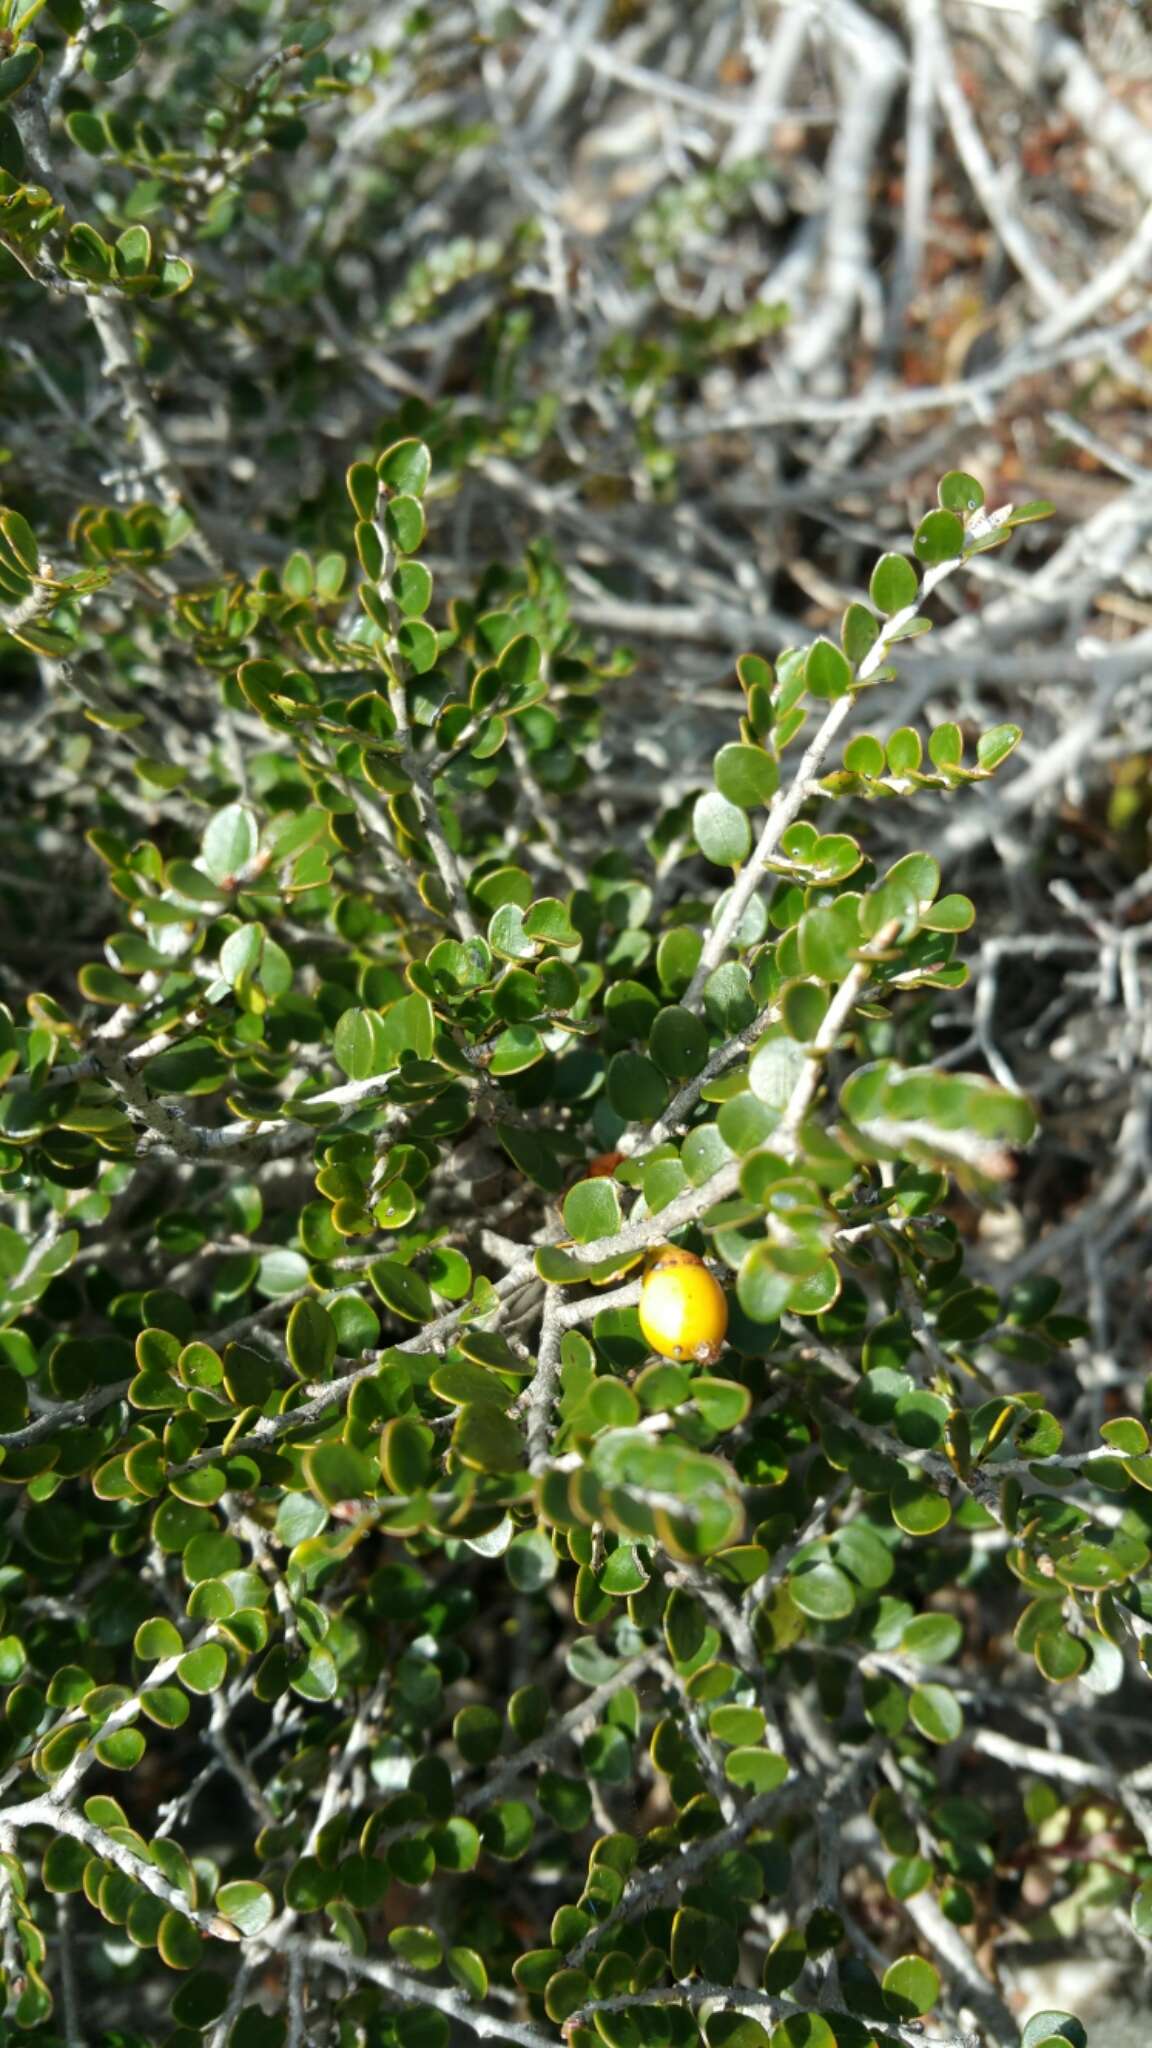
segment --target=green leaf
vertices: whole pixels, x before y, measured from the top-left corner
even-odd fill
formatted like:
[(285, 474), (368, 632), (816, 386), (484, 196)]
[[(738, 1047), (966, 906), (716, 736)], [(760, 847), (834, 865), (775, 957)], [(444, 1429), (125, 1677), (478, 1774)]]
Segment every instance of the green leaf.
[(391, 444), (377, 460), (376, 469), (381, 481), (391, 490), (417, 497), (422, 496), (427, 486), (431, 471), (431, 454), (426, 444), (414, 437)]
[(830, 1309), (838, 1297), (841, 1287), (840, 1273), (835, 1261), (830, 1258), (823, 1258), (810, 1270), (793, 1279), (789, 1293), (787, 1306), (796, 1315), (820, 1315)]
[(718, 791), (711, 791), (698, 798), (693, 811), (693, 830), (697, 843), (705, 857), (716, 865), (724, 867), (738, 867), (751, 851), (752, 837), (746, 813)]
[(253, 813), (244, 805), (232, 804), (217, 812), (208, 825), (201, 840), (201, 857), (205, 868), (212, 879), (223, 886), (230, 886), (236, 877), (254, 859), (258, 844), (258, 826)]
[(774, 756), (760, 747), (742, 743), (732, 743), (721, 748), (714, 758), (713, 773), (717, 789), (728, 802), (742, 809), (751, 809), (769, 802), (779, 786), (779, 768)]
[(751, 1396), (748, 1388), (737, 1382), (705, 1374), (696, 1376), (692, 1383), (692, 1395), (699, 1412), (711, 1429), (718, 1433), (724, 1433), (739, 1426), (745, 1420), (751, 1405)]
[(612, 1107), (626, 1122), (650, 1123), (660, 1115), (668, 1100), (668, 1085), (654, 1063), (642, 1054), (623, 1052), (614, 1056), (609, 1064), (607, 1076), (607, 1094)]
[(454, 1452), (463, 1463), (479, 1471), (498, 1473), (515, 1471), (523, 1464), (524, 1444), (520, 1429), (509, 1417), (488, 1403), (465, 1405), (459, 1410), (452, 1440)]
[(873, 613), (865, 605), (855, 602), (847, 606), (841, 622), (841, 641), (846, 658), (854, 667), (859, 665), (875, 645), (880, 633), (880, 627)]
[[(807, 1946), (801, 1929), (789, 1927), (784, 1930), (772, 1944), (765, 1959), (762, 1975), (763, 1988), (770, 1994), (777, 1995), (788, 1990), (797, 1980), (807, 1963)], [(757, 2048), (754, 2042), (749, 2044), (749, 2048)]]
[(800, 964), (804, 972), (824, 982), (839, 983), (851, 973), (861, 940), (857, 904), (844, 896), (836, 904), (805, 911), (796, 930)]
[(927, 566), (934, 566), (961, 557), (964, 545), (964, 528), (962, 522), (953, 511), (941, 509), (927, 513), (919, 523), (914, 538), (913, 547), (917, 560)]
[(901, 728), (894, 732), (889, 739), (886, 748), (887, 764), (891, 774), (898, 777), (913, 775), (920, 769), (922, 758), (922, 749), (919, 735), (911, 728)]
[(198, 1694), (208, 1694), (217, 1691), (227, 1675), (228, 1664), (227, 1653), (221, 1643), (209, 1641), (186, 1653), (180, 1659), (177, 1670), (181, 1683), (189, 1690)]
[(53, 1836), (43, 1855), (41, 1874), (45, 1888), (54, 1893), (72, 1893), (82, 1889), (84, 1873), (94, 1853), (86, 1844), (67, 1836)]
[(930, 2010), (938, 2001), (941, 1988), (939, 1975), (932, 1964), (917, 1956), (909, 1955), (900, 1958), (888, 1967), (882, 1980), (884, 2001), (889, 2011), (902, 2022), (919, 2017)]
[[(379, 583), (384, 574), (386, 560), (384, 546), (376, 526), (365, 521), (359, 521), (354, 530), (354, 540), (357, 556), (362, 570), (371, 583)], [(386, 612), (370, 599), (369, 594), (362, 590), (362, 601), (369, 613), (383, 628), (387, 617)]]
[(758, 1100), (777, 1113), (783, 1113), (807, 1064), (807, 1058), (801, 1046), (792, 1038), (781, 1033), (764, 1041), (751, 1059), (748, 1073), (749, 1087)]
[(138, 1764), (146, 1749), (146, 1740), (141, 1731), (133, 1727), (125, 1727), (97, 1740), (94, 1746), (99, 1761), (108, 1768), (120, 1770), (131, 1770)]
[(304, 1256), (285, 1247), (265, 1253), (260, 1259), (256, 1277), (257, 1290), (268, 1299), (274, 1299), (294, 1292), (306, 1283), (308, 1276), (308, 1266)]
[(20, 91), (36, 74), (41, 64), (41, 51), (35, 42), (24, 42), (0, 61), (0, 101), (8, 99)]
[(546, 1047), (538, 1032), (527, 1024), (511, 1025), (492, 1042), (489, 1063), (489, 1072), (497, 1077), (511, 1076), (525, 1071), (546, 1057)]
[(577, 1182), (566, 1198), (563, 1209), (565, 1227), (577, 1242), (583, 1244), (614, 1235), (621, 1228), (621, 1213), (618, 1193), (615, 1184), (606, 1177)]
[(1125, 1679), (1125, 1664), (1123, 1654), (1117, 1645), (1105, 1637), (1092, 1633), (1085, 1637), (1090, 1651), (1090, 1662), (1081, 1676), (1081, 1682), (1089, 1691), (1100, 1696), (1106, 1696), (1117, 1691)]
[(435, 632), (423, 620), (408, 617), (397, 629), (396, 642), (399, 653), (417, 675), (428, 674), (435, 666), (439, 652), (439, 643)]
[(489, 1401), (498, 1408), (508, 1408), (513, 1398), (505, 1381), (496, 1374), (466, 1360), (451, 1361), (431, 1375), (428, 1386), (437, 1397), (459, 1407), (470, 1401)]
[(905, 1533), (915, 1536), (930, 1536), (946, 1526), (951, 1518), (950, 1504), (943, 1494), (920, 1477), (906, 1476), (894, 1485), (888, 1498), (893, 1519)]
[(843, 1619), (853, 1612), (857, 1598), (856, 1591), (849, 1576), (829, 1559), (823, 1558), (796, 1567), (788, 1580), (793, 1601), (800, 1611), (818, 1621), (829, 1622)]
[(977, 479), (964, 472), (956, 470), (949, 472), (940, 480), (937, 493), (940, 506), (964, 519), (967, 515), (981, 509), (985, 502), (985, 492)]
[(491, 1856), (504, 1861), (515, 1861), (520, 1859), (531, 1845), (535, 1830), (531, 1809), (521, 1801), (510, 1800), (498, 1802), (484, 1811), (481, 1821), (481, 1837), (484, 1847)]
[(304, 1468), (309, 1484), (319, 1500), (326, 1506), (333, 1507), (348, 1501), (357, 1501), (374, 1492), (374, 1473), (366, 1455), (351, 1444), (336, 1440), (318, 1444), (309, 1449), (304, 1459)]
[[(0, 574), (3, 578), (4, 596), (9, 599), (27, 598), (32, 592), (32, 579), (38, 568), (38, 551), (30, 529), (19, 514), (0, 511)], [(31, 554), (22, 543), (22, 535), (31, 540)]]
[(192, 265), (183, 257), (165, 253), (161, 258), (159, 269), (159, 283), (153, 286), (151, 296), (155, 298), (176, 297), (187, 291), (193, 282), (195, 275)]
[(379, 493), (379, 479), (376, 471), (370, 464), (359, 462), (351, 465), (346, 474), (346, 487), (358, 519), (362, 522), (371, 522), (376, 515)]
[(963, 1640), (963, 1628), (959, 1620), (952, 1615), (931, 1613), (919, 1616), (909, 1623), (904, 1632), (901, 1646), (905, 1654), (936, 1664), (948, 1661), (959, 1649)]
[(669, 1653), (676, 1664), (688, 1664), (694, 1659), (706, 1640), (707, 1626), (705, 1611), (698, 1601), (682, 1588), (675, 1588), (670, 1595), (664, 1610), (663, 1627)]
[(165, 1914), (157, 1933), (157, 1947), (161, 1958), (170, 1969), (193, 1970), (200, 1961), (203, 1947), (201, 1935), (190, 1920), (182, 1913), (172, 1911)]
[(694, 1013), (678, 1005), (672, 1005), (661, 1010), (654, 1020), (648, 1035), (649, 1050), (652, 1058), (663, 1073), (674, 1081), (684, 1081), (700, 1073), (708, 1058), (708, 1028)]
[(428, 609), (432, 595), (432, 576), (422, 563), (411, 561), (399, 565), (392, 579), (391, 588), (395, 603), (405, 618), (413, 619), (420, 618)]
[(1030, 523), (1053, 516), (1056, 508), (1052, 502), (1044, 499), (1029, 502), (1022, 506), (1012, 508), (1010, 517), (1005, 523), (1012, 528), (1025, 523)]
[(0, 108), (0, 170), (5, 172), (18, 183), (23, 182), (26, 166), (26, 155), (20, 133), (14, 120), (10, 114)]
[(676, 926), (661, 936), (656, 955), (657, 971), (662, 988), (673, 994), (683, 993), (689, 985), (701, 957), (703, 942), (701, 934), (692, 927)]
[(788, 2016), (774, 2029), (770, 2038), (770, 2048), (840, 2048), (841, 2033), (835, 2033), (827, 2020), (817, 2013), (803, 2012)]
[(846, 834), (828, 834), (819, 836), (811, 856), (811, 866), (821, 880), (839, 881), (846, 878), (862, 865), (863, 855), (858, 841)]
[(1037, 1636), (1034, 1653), (1037, 1665), (1043, 1676), (1053, 1683), (1065, 1683), (1078, 1677), (1088, 1662), (1088, 1646), (1081, 1637), (1072, 1635), (1065, 1627), (1055, 1627), (1043, 1631)]
[(1147, 1431), (1143, 1423), (1134, 1417), (1118, 1417), (1103, 1423), (1100, 1428), (1100, 1434), (1105, 1443), (1122, 1455), (1130, 1457), (1142, 1456), (1148, 1451), (1149, 1443)]
[(425, 994), (413, 992), (389, 1004), (382, 1014), (382, 1028), (381, 1045), (388, 1065), (402, 1064), (405, 1055), (411, 1054), (418, 1060), (428, 1060), (432, 1055), (435, 1039), (435, 1015), (430, 1000)]
[(933, 729), (929, 737), (928, 750), (930, 759), (935, 766), (941, 769), (958, 767), (962, 760), (964, 743), (960, 728), (951, 722)]
[(330, 1373), (337, 1352), (337, 1330), (331, 1316), (319, 1301), (311, 1296), (295, 1304), (288, 1319), (286, 1346), (292, 1366), (303, 1380), (325, 1379)]
[(432, 1929), (410, 1924), (392, 1928), (388, 1935), (389, 1946), (408, 1969), (420, 1971), (436, 1970), (443, 1960), (443, 1948), (439, 1938)]
[(454, 1946), (448, 1950), (447, 1962), (450, 1973), (473, 2000), (482, 2001), (487, 1997), (489, 1986), (488, 1972), (482, 1958), (473, 1948)]
[[(393, 1494), (406, 1495), (418, 1492), (425, 1485), (430, 1467), (430, 1455), (435, 1443), (433, 1432), (425, 1425), (407, 1416), (399, 1416), (387, 1422), (381, 1434), (380, 1447), (380, 1466), (386, 1485)], [(317, 1491), (325, 1498), (322, 1488), (317, 1487)]]
[(132, 66), (138, 56), (140, 46), (137, 36), (124, 24), (115, 24), (95, 31), (89, 36), (83, 55), (84, 66), (99, 83), (107, 83), (122, 75)]
[(912, 1721), (919, 1732), (932, 1742), (943, 1745), (958, 1739), (963, 1731), (963, 1714), (957, 1697), (946, 1687), (936, 1684), (925, 1684), (914, 1688), (908, 1701)]
[(411, 554), (420, 546), (425, 536), (426, 524), (423, 509), (417, 497), (402, 495), (390, 500), (385, 506), (383, 523), (389, 540), (400, 553)]
[(173, 1623), (165, 1617), (157, 1616), (142, 1623), (136, 1632), (133, 1645), (136, 1656), (145, 1662), (158, 1662), (181, 1654), (184, 1648), (183, 1639)]
[(500, 1742), (504, 1736), (504, 1724), (491, 1706), (462, 1706), (453, 1723), (453, 1742), (466, 1763), (489, 1763), (500, 1748)]
[(753, 1246), (744, 1256), (737, 1274), (737, 1298), (741, 1308), (754, 1324), (772, 1324), (788, 1307), (794, 1276), (781, 1270), (775, 1262), (775, 1247), (767, 1242)]
[(568, 1835), (578, 1835), (588, 1823), (592, 1814), (592, 1793), (582, 1778), (569, 1778), (551, 1769), (543, 1769), (537, 1780), (537, 1797), (547, 1817)]
[[(563, 1952), (559, 1947), (549, 1946), (529, 1950), (521, 1954), (512, 1967), (513, 1980), (524, 1990), (539, 1995), (543, 1993), (549, 1980), (563, 1959)], [(578, 1910), (574, 1908), (562, 1909), (574, 1913)]]
[(256, 1936), (270, 1923), (275, 1911), (275, 1900), (272, 1893), (261, 1883), (249, 1880), (240, 1880), (223, 1884), (215, 1893), (215, 1903), (219, 1911), (236, 1926), (245, 1939)]
[(410, 1267), (388, 1259), (376, 1259), (369, 1268), (369, 1277), (374, 1290), (387, 1307), (406, 1320), (419, 1323), (433, 1321), (435, 1314), (435, 1305), (427, 1282)]
[(905, 856), (890, 868), (879, 885), (865, 896), (860, 907), (860, 929), (865, 938), (875, 938), (890, 922), (913, 927), (919, 922), (922, 911), (932, 904), (940, 885), (939, 863), (928, 853), (917, 851)]
[(705, 983), (703, 994), (705, 1012), (710, 1024), (727, 1038), (739, 1031), (755, 1017), (758, 1005), (752, 991), (750, 973), (741, 961), (724, 962), (713, 971)]
[(905, 609), (916, 601), (919, 590), (919, 582), (914, 567), (905, 557), (890, 553), (882, 556), (876, 565), (870, 581), (869, 592), (872, 603), (883, 614), (891, 616)]
[(554, 1547), (542, 1529), (522, 1531), (514, 1538), (505, 1555), (505, 1568), (511, 1583), (520, 1593), (535, 1593), (543, 1590), (552, 1583), (557, 1573), (558, 1561)]
[(117, 267), (122, 277), (129, 279), (145, 277), (151, 271), (153, 255), (151, 234), (142, 224), (136, 224), (123, 231), (115, 244)]
[[(640, 1592), (649, 1582), (649, 1573), (642, 1562), (637, 1547), (627, 1544), (620, 1544), (607, 1559), (599, 1574), (598, 1581), (601, 1591), (615, 1597), (628, 1597)], [(660, 1371), (658, 1366), (650, 1370)]]
[(845, 655), (832, 641), (821, 638), (813, 642), (807, 654), (805, 665), (805, 683), (809, 694), (820, 699), (837, 699), (848, 693), (853, 680), (852, 667)]
[(573, 925), (565, 905), (557, 898), (541, 898), (531, 904), (524, 914), (524, 929), (526, 936), (540, 943), (545, 943), (565, 948), (578, 944), (580, 935)]
[(231, 986), (235, 988), (246, 980), (250, 981), (260, 962), (265, 942), (265, 929), (260, 923), (253, 923), (240, 926), (229, 934), (220, 950), (220, 970)]
[(829, 1002), (827, 991), (817, 980), (790, 982), (781, 993), (780, 1002), (781, 1017), (785, 1029), (792, 1038), (804, 1044), (811, 1044), (816, 1037), (827, 1013)]
[(104, 283), (111, 278), (114, 270), (114, 255), (110, 246), (97, 231), (86, 222), (75, 222), (68, 230), (65, 247), (65, 267), (87, 278)]
[(204, 1970), (180, 1985), (173, 1998), (171, 2007), (173, 2019), (180, 2025), (203, 2031), (222, 2015), (226, 2008), (231, 1988), (228, 1978), (215, 1972)]
[(850, 739), (845, 750), (845, 768), (849, 768), (852, 774), (862, 774), (866, 776), (878, 776), (883, 773), (883, 748), (873, 733), (857, 733), (856, 739)]
[(492, 952), (500, 959), (512, 961), (530, 960), (536, 957), (536, 944), (525, 931), (525, 912), (520, 905), (510, 902), (500, 905), (493, 914), (488, 925), (487, 940)]
[(925, 930), (948, 932), (961, 932), (969, 929), (975, 921), (975, 910), (970, 898), (960, 894), (953, 894), (940, 898), (929, 907), (920, 911), (919, 922)]
[(789, 1773), (789, 1766), (786, 1758), (762, 1747), (738, 1747), (731, 1750), (725, 1761), (724, 1773), (729, 1782), (758, 1794), (769, 1792), (783, 1784)]
[(1014, 725), (1007, 724), (986, 730), (980, 737), (977, 744), (977, 757), (980, 768), (990, 773), (1007, 758), (1019, 743), (1022, 736), (1021, 729)]
[(544, 2004), (547, 2017), (555, 2026), (563, 2026), (588, 2000), (592, 1994), (589, 1980), (582, 1970), (566, 1968), (558, 1971), (549, 1979), (544, 1994)]
[(730, 1745), (743, 1746), (758, 1745), (764, 1735), (766, 1723), (763, 1711), (755, 1707), (725, 1704), (712, 1709), (708, 1719), (709, 1732), (715, 1739)]

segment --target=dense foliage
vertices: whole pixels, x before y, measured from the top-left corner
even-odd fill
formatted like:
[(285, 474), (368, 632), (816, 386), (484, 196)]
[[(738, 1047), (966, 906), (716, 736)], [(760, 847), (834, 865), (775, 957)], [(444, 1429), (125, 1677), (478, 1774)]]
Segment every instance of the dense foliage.
[[(523, 2047), (841, 2048), (1022, 2038), (976, 1950), (1051, 1842), (1152, 1935), (1152, 1812), (1138, 1782), (1087, 1762), (1058, 1790), (1036, 1749), (998, 1730), (998, 1686), (1111, 1693), (1152, 1666), (1152, 1450), (1135, 1413), (1066, 1446), (1054, 1391), (1083, 1327), (1044, 1275), (999, 1289), (967, 1270), (968, 1219), (997, 1201), (1036, 1125), (1025, 1096), (936, 1053), (933, 1006), (963, 983), (972, 906), (929, 851), (879, 852), (877, 814), (917, 794), (959, 810), (1014, 751), (1017, 726), (895, 725), (884, 706), (899, 648), (930, 629), (940, 587), (1052, 508), (997, 505), (961, 470), (827, 636), (737, 660), (728, 741), (634, 834), (603, 845), (603, 708), (628, 690), (628, 655), (576, 620), (561, 549), (542, 540), (464, 580), (437, 553), (466, 469), (532, 449), (549, 428), (549, 397), (518, 399), (508, 357), (528, 319), (493, 329), (490, 405), (358, 402), (349, 447), (311, 445), (325, 356), (296, 323), (348, 318), (357, 282), (311, 247), (308, 181), (250, 169), (304, 148), (311, 105), (355, 97), (379, 62), (314, 23), (193, 11), (170, 59), (162, 8), (7, 4), (0, 82), (0, 270), (18, 322), (62, 322), (42, 352), (21, 339), (5, 366), (87, 448), (82, 497), (16, 452), (0, 518), (0, 665), (13, 729), (39, 735), (2, 838), (17, 988), (0, 1016), (0, 1424), (3, 1970), (10, 2039), (433, 2048), (470, 2033)], [(729, 1293), (728, 1339), (718, 1359), (653, 1357), (636, 1311), (646, 1254), (670, 1239), (704, 1256)], [(185, 380), (228, 415), (234, 496), (175, 457), (164, 414)], [(401, 326), (513, 253), (441, 245), (410, 271), (389, 317)], [(76, 425), (87, 376), (122, 406), (130, 467), (108, 475), (96, 425)], [(1027, 2020), (1024, 2048), (1084, 2048), (1080, 2021), (1050, 2010)], [(385, 155), (369, 208), (396, 213), (398, 166)], [(242, 282), (267, 221), (285, 251)]]

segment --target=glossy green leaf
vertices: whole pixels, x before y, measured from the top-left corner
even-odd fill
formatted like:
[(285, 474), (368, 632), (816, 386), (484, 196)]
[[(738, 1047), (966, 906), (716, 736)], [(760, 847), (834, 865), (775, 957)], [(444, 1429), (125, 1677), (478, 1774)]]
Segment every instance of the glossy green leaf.
[(751, 829), (745, 812), (717, 790), (698, 797), (693, 813), (693, 830), (701, 852), (716, 865), (724, 867), (738, 867), (748, 856), (752, 843)]

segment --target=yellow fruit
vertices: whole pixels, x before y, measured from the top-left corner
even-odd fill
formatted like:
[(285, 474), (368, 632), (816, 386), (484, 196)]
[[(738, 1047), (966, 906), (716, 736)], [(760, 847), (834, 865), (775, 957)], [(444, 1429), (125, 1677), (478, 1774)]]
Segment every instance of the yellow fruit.
[(653, 1351), (663, 1357), (712, 1364), (719, 1355), (728, 1325), (728, 1303), (723, 1289), (701, 1260), (693, 1254), (673, 1246), (660, 1247), (649, 1262), (640, 1295), (639, 1316), (642, 1333)]
[(650, 1248), (645, 1256), (645, 1271), (649, 1273), (658, 1269), (666, 1269), (678, 1266), (700, 1267), (703, 1263), (699, 1256), (686, 1248), (670, 1243), (661, 1243)]

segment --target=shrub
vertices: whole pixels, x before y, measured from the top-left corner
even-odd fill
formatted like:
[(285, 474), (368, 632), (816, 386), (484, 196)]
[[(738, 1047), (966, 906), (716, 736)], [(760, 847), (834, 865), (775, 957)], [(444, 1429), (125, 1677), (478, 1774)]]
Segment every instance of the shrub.
[[(1096, 1824), (1138, 1933), (1152, 1925), (1142, 1794), (1102, 1761), (1065, 1766), (1079, 1803), (1063, 1805), (1042, 1750), (997, 1729), (1005, 1674), (1111, 1692), (1148, 1651), (1148, 1434), (1130, 1415), (1071, 1453), (1044, 1396), (1080, 1328), (1047, 1278), (1002, 1291), (967, 1265), (965, 1217), (994, 1202), (1035, 1122), (1025, 1099), (933, 1053), (932, 992), (960, 986), (971, 909), (926, 850), (884, 860), (875, 814), (913, 791), (959, 804), (1016, 746), (1018, 729), (886, 728), (892, 648), (923, 631), (939, 584), (1047, 507), (988, 510), (973, 478), (950, 472), (904, 554), (885, 554), (833, 639), (739, 660), (732, 733), (685, 802), (653, 808), (646, 839), (594, 853), (600, 701), (627, 664), (573, 624), (561, 562), (544, 544), (456, 589), (431, 574), (457, 453), (452, 419), (403, 407), (347, 470), (347, 501), (302, 518), (276, 568), (234, 568), (176, 470), (132, 350), (134, 310), (153, 352), (177, 345), (191, 271), (156, 229), (128, 223), (112, 241), (57, 206), (41, 147), (31, 40), (14, 37), (0, 207), (11, 262), (79, 299), (145, 461), (139, 500), (82, 505), (63, 544), (32, 502), (0, 513), (0, 587), (8, 638), (82, 701), (28, 795), (13, 849), (37, 906), (95, 856), (91, 958), (1, 1016), (0, 1390), (5, 1803), (0, 1864), (8, 2027), (48, 2039), (442, 2048), (454, 2031), (539, 2048), (563, 2035), (576, 2048), (865, 2048), (972, 2021), (982, 2042), (1019, 2038), (973, 1939), (1001, 1919), (1007, 1875), (1053, 1839), (1091, 1871)], [(652, 1357), (636, 1312), (646, 1253), (670, 1240), (706, 1259), (730, 1297), (719, 1359)], [(349, 82), (305, 37), (250, 80), (221, 128), (221, 153), (285, 146), (284, 67), (302, 98)], [(64, 101), (72, 143), (221, 205), (149, 131)], [(128, 69), (156, 10), (135, 8), (72, 45), (97, 83)], [(1026, 2048), (1085, 2040), (1079, 2021), (1052, 2011), (1028, 2022)]]

